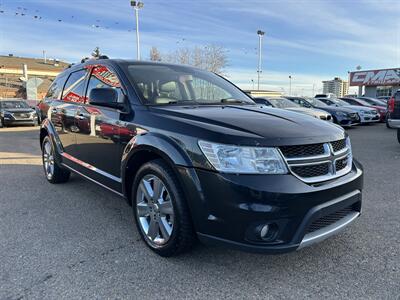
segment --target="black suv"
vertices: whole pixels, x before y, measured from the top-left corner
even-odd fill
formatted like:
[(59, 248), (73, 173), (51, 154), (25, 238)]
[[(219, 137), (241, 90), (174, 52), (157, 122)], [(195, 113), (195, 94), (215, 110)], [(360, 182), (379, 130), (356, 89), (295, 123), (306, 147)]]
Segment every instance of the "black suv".
[(229, 245), (234, 248), (259, 252), (284, 252), (294, 250), (325, 239), (346, 226), (360, 215), (363, 174), (360, 164), (353, 160), (350, 141), (344, 130), (338, 126), (290, 111), (260, 107), (238, 88), (218, 75), (191, 67), (158, 63), (102, 59), (85, 61), (66, 70), (55, 79), (41, 107), (43, 119), (40, 134), (45, 175), (50, 183), (59, 183), (67, 181), (72, 171), (125, 198), (132, 207), (139, 232), (148, 246), (162, 256), (175, 255), (191, 248), (197, 238), (206, 243)]

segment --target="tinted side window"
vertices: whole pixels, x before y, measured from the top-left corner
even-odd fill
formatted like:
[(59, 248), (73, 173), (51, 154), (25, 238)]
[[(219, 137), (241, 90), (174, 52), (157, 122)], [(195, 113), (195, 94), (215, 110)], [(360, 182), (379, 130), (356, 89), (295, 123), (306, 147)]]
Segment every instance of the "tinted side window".
[(85, 93), (85, 84), (86, 70), (78, 70), (80, 71), (72, 72), (68, 78), (63, 91), (62, 96), (62, 100), (72, 102), (78, 102), (80, 103), (85, 102), (84, 91)]
[(64, 86), (66, 75), (62, 74), (57, 77), (56, 78), (51, 85), (45, 97), (45, 100), (57, 99), (61, 99), (61, 94), (63, 86)]
[(105, 66), (97, 66), (93, 68), (89, 81), (87, 93), (87, 97), (89, 98), (90, 92), (93, 88), (113, 88), (117, 90), (118, 94), (118, 102), (122, 103), (124, 101), (124, 97), (120, 81), (115, 73), (109, 68)]

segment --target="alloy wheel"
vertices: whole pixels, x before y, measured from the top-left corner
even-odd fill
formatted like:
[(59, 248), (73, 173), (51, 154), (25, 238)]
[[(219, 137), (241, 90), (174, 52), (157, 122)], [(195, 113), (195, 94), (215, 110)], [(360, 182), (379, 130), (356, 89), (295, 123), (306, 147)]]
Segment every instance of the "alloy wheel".
[(50, 180), (53, 178), (54, 174), (54, 156), (53, 152), (52, 147), (49, 141), (46, 141), (43, 146), (43, 159), (44, 167), (47, 179)]
[(170, 193), (161, 179), (154, 175), (146, 175), (141, 180), (138, 186), (136, 197), (136, 209), (137, 219), (141, 229), (150, 245), (154, 247), (159, 247), (165, 245), (171, 237), (174, 225), (174, 211)]

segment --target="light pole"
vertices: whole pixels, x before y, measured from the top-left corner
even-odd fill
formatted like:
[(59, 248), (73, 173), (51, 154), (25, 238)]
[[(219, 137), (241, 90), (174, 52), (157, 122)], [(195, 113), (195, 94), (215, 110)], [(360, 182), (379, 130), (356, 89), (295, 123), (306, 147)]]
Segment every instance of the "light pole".
[(291, 87), (292, 77), (293, 76), (289, 75), (289, 96), (291, 96)]
[(254, 84), (255, 84), (253, 79), (251, 79), (252, 85), (252, 87), (253, 91), (255, 87)]
[(261, 70), (261, 66), (262, 52), (261, 54), (262, 48), (262, 39), (265, 33), (264, 31), (258, 30), (257, 33), (259, 38), (259, 42), (258, 61), (258, 71), (257, 69), (258, 77), (257, 88), (259, 91), (260, 87), (260, 82)]
[(137, 49), (137, 60), (140, 60), (141, 56), (140, 55), (140, 48), (139, 29), (139, 10), (144, 6), (143, 2), (137, 1), (131, 1), (131, 5), (134, 9), (135, 10), (136, 22), (136, 31)]

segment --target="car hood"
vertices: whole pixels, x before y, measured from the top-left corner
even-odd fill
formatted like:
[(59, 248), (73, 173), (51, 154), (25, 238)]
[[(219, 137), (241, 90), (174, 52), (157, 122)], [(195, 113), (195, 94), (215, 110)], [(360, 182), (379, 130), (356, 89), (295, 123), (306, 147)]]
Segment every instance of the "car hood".
[(324, 107), (320, 106), (322, 107), (317, 107), (317, 108), (328, 112), (334, 114), (338, 112), (349, 113), (354, 113), (354, 110), (353, 110), (349, 108), (342, 107), (328, 106), (327, 107), (323, 106)]
[(12, 108), (9, 108), (5, 109), (1, 109), (5, 112), (16, 113), (30, 113), (36, 111), (30, 108), (16, 108), (10, 109)]
[(360, 106), (352, 105), (347, 105), (343, 107), (348, 108), (354, 111), (360, 112), (361, 111), (375, 111), (377, 110), (371, 107)]
[[(301, 114), (281, 109), (273, 108), (265, 108), (255, 105), (248, 105), (240, 106), (228, 105), (226, 106), (180, 106), (152, 107), (151, 110), (159, 124), (164, 124), (162, 129), (185, 134), (200, 139), (204, 139), (210, 141), (240, 145), (255, 145), (274, 146), (317, 143), (336, 140), (344, 138), (345, 134), (343, 129), (338, 126)], [(163, 118), (171, 121), (162, 120)]]
[(329, 114), (325, 111), (318, 109), (313, 109), (302, 107), (290, 107), (292, 108), (287, 108), (287, 110), (294, 111), (306, 114), (308, 115), (317, 117), (324, 116), (328, 115)]

